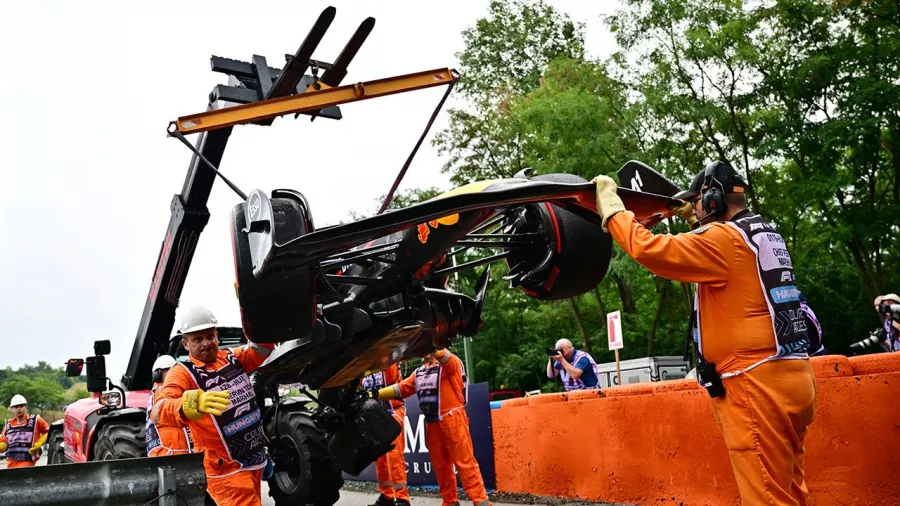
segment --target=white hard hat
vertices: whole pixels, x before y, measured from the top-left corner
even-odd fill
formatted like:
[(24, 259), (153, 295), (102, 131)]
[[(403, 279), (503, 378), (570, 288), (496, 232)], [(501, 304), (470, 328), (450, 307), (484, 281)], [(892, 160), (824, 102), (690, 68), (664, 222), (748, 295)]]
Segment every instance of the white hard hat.
[(21, 405), (25, 405), (28, 403), (27, 402), (24, 396), (17, 394), (12, 397), (12, 399), (9, 405), (10, 407), (15, 406)]
[(182, 334), (186, 334), (216, 327), (217, 325), (217, 320), (210, 310), (201, 306), (186, 308), (182, 314), (179, 329)]
[(168, 355), (160, 355), (155, 361), (152, 367), (151, 371), (154, 371), (164, 369), (169, 369), (176, 365), (176, 360), (172, 356)]

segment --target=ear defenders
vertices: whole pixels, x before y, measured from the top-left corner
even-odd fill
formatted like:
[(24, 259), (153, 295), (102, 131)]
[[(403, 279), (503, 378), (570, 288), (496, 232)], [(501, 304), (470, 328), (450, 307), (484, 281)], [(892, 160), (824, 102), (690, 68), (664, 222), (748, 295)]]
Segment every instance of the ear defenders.
[(708, 164), (704, 171), (704, 178), (701, 201), (703, 210), (709, 215), (715, 216), (718, 219), (725, 215), (727, 206), (725, 198), (725, 188), (721, 181), (727, 178), (724, 172), (726, 164), (718, 161)]

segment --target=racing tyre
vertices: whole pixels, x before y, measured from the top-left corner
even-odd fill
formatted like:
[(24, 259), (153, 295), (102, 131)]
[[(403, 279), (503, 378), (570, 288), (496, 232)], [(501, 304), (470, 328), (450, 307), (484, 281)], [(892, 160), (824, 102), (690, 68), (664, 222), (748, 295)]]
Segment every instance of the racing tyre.
[[(248, 235), (241, 231), (247, 226), (243, 203), (233, 207), (231, 220), (232, 228), (232, 240), (236, 277), (236, 290), (240, 305), (243, 330), (249, 340), (259, 343), (276, 343), (304, 337), (312, 331), (316, 320), (315, 293), (312, 272), (309, 266), (275, 273), (263, 279), (254, 277)], [(281, 244), (308, 233), (311, 227), (304, 206), (292, 198), (271, 198), (275, 222), (274, 241)]]
[(48, 439), (48, 450), (47, 465), (53, 465), (65, 463), (64, 446), (64, 437), (61, 430), (53, 430)]
[[(544, 236), (544, 242), (537, 242), (532, 246), (511, 250), (506, 263), (511, 267), (525, 271), (534, 270), (533, 274), (518, 285), (531, 297), (543, 300), (556, 300), (574, 297), (590, 291), (600, 283), (607, 273), (612, 254), (612, 238), (596, 223), (556, 205), (547, 202), (525, 206), (514, 227), (516, 233), (540, 231)], [(532, 177), (530, 180), (582, 184), (587, 180), (572, 174), (548, 174)]]
[(313, 504), (317, 506), (331, 506), (338, 502), (343, 481), (342, 474), (329, 457), (323, 432), (318, 429), (310, 417), (310, 412), (305, 408), (293, 409), (287, 408), (279, 411), (277, 420), (270, 420), (267, 426), (267, 435), (274, 449), (275, 454), (281, 456), (275, 462), (274, 475), (269, 481), (269, 495), (274, 499), (276, 506), (285, 506), (299, 504)]
[(92, 459), (96, 461), (105, 460), (113, 460), (146, 457), (146, 447), (145, 424), (139, 421), (108, 422), (98, 432)]

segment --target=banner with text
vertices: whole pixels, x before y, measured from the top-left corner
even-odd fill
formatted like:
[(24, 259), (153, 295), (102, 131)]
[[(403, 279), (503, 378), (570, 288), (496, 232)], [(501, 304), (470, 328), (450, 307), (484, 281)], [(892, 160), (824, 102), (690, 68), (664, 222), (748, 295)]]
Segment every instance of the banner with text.
[[(488, 382), (469, 385), (466, 410), (470, 423), (470, 431), (476, 460), (479, 465), (486, 489), (496, 489), (494, 465), (494, 452)], [(410, 486), (437, 485), (434, 475), (425, 438), (426, 424), (419, 408), (417, 395), (406, 399), (405, 442), (404, 454), (407, 466), (407, 481)], [(373, 463), (355, 477), (344, 472), (344, 478), (349, 480), (376, 481), (375, 467)]]

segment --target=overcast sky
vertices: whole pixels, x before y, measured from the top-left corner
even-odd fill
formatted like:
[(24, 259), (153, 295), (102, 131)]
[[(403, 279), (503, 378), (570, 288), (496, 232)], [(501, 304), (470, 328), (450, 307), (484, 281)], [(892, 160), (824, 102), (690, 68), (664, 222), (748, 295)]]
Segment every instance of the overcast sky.
[[(164, 134), (169, 120), (206, 110), (208, 92), (228, 77), (210, 71), (210, 55), (249, 61), (254, 53), (267, 57), (270, 66), (283, 66), (283, 54), (294, 52), (323, 8), (334, 4), (338, 14), (313, 58), (332, 61), (363, 18), (376, 17), (375, 28), (350, 67), (344, 84), (443, 67), (459, 67), (455, 55), (462, 47), (461, 32), (487, 13), (488, 0), (432, 2), (272, 1), (262, 2), (112, 2), (14, 2), (6, 5), (0, 29), (0, 177), (5, 194), (0, 206), (7, 227), (0, 242), (0, 334), (3, 344), (0, 367), (47, 362), (61, 366), (67, 358), (89, 355), (94, 339), (111, 339), (113, 352), (107, 360), (108, 375), (117, 381), (126, 367), (168, 222), (172, 197), (180, 192), (191, 155), (185, 146)], [(239, 126), (233, 131), (220, 168), (244, 191), (290, 187), (306, 194), (317, 225), (333, 224), (355, 211), (368, 214), (388, 189), (444, 91), (442, 87), (346, 105), (342, 121), (278, 118), (271, 127)], [(181, 299), (182, 305), (203, 304), (213, 310), (222, 324), (239, 325), (228, 217), (238, 198), (220, 181), (216, 182), (208, 205), (211, 216), (198, 245)], [(554, 6), (588, 25), (587, 43), (590, 54), (606, 56), (615, 43), (598, 16), (616, 9), (616, 1), (549, 0)], [(426, 140), (400, 187), (451, 186), (440, 170), (443, 161)], [(444, 112), (430, 131), (429, 140), (447, 124)]]

